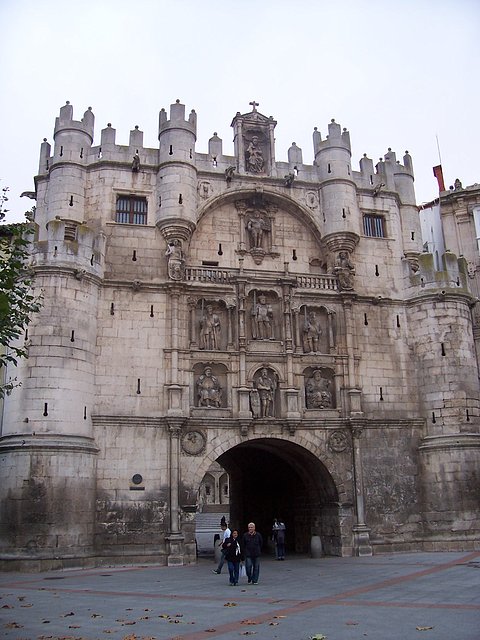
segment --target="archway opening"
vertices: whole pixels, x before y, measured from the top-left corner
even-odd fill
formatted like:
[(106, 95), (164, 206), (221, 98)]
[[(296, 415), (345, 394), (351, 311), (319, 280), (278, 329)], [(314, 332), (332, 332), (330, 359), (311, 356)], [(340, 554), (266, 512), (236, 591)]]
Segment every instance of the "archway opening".
[(248, 522), (253, 521), (265, 539), (265, 552), (269, 549), (274, 518), (283, 519), (287, 529), (287, 553), (309, 554), (313, 535), (321, 541), (322, 552), (327, 555), (341, 555), (341, 536), (339, 514), (338, 492), (332, 477), (321, 461), (303, 447), (284, 440), (272, 438), (258, 438), (238, 445), (222, 454), (216, 461), (230, 474), (230, 524), (244, 533)]

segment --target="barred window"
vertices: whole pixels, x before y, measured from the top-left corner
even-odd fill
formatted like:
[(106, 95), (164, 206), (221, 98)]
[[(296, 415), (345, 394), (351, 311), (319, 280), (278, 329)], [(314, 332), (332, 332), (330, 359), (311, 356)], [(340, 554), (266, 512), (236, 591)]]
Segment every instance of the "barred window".
[(366, 214), (363, 218), (364, 234), (370, 237), (385, 237), (385, 228), (384, 219), (382, 216)]
[(147, 222), (147, 198), (131, 196), (119, 196), (116, 205), (116, 223), (145, 225)]

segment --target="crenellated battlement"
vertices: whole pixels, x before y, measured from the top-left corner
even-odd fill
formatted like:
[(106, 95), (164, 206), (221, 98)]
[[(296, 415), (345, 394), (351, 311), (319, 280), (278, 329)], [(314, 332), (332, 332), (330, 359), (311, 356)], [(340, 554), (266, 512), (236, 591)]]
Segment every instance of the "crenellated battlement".
[(58, 163), (75, 163), (89, 167), (107, 161), (123, 164), (130, 169), (135, 155), (137, 164), (157, 172), (159, 165), (165, 162), (183, 161), (196, 166), (197, 170), (222, 175), (227, 168), (234, 165), (237, 173), (251, 175), (246, 157), (252, 137), (259, 136), (259, 149), (265, 158), (264, 166), (255, 177), (285, 180), (285, 171), (298, 181), (315, 182), (334, 179), (344, 179), (356, 184), (356, 188), (378, 190), (398, 192), (403, 201), (414, 202), (413, 179), (413, 162), (409, 153), (405, 152), (402, 164), (396, 160), (396, 154), (390, 148), (374, 167), (373, 161), (364, 154), (359, 163), (360, 171), (355, 171), (351, 165), (351, 148), (350, 133), (333, 119), (328, 123), (328, 135), (323, 139), (320, 131), (315, 126), (313, 134), (313, 146), (314, 160), (312, 164), (304, 163), (302, 150), (294, 141), (287, 151), (287, 159), (276, 161), (275, 156), (275, 142), (273, 131), (276, 123), (271, 116), (267, 118), (256, 110), (256, 102), (251, 113), (242, 115), (238, 111), (232, 122), (234, 129), (235, 155), (224, 155), (222, 141), (215, 132), (209, 140), (207, 153), (197, 152), (195, 148), (197, 129), (197, 114), (193, 109), (187, 117), (185, 105), (178, 100), (170, 106), (169, 115), (163, 107), (159, 113), (159, 148), (144, 147), (143, 131), (137, 126), (131, 130), (128, 145), (116, 144), (116, 130), (110, 122), (101, 132), (100, 143), (93, 147), (95, 119), (91, 107), (86, 110), (81, 120), (74, 120), (72, 105), (68, 102), (61, 108), (54, 127), (54, 152), (51, 156), (51, 147), (45, 137), (41, 147), (39, 167), (39, 175), (46, 174)]

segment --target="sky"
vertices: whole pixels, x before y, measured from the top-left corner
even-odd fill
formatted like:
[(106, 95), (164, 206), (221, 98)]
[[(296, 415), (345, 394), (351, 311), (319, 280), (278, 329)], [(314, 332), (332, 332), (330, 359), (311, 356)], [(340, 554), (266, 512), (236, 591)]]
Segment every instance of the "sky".
[(353, 170), (359, 170), (359, 162), (364, 153), (376, 162), (391, 148), (401, 161), (407, 149), (413, 158), (417, 203), (431, 201), (439, 194), (432, 167), (442, 163), (447, 189), (458, 177), (464, 186), (480, 183), (480, 0), (256, 0), (41, 0), (0, 0), (0, 137), (0, 188), (9, 187), (7, 222), (20, 221), (33, 202), (19, 194), (33, 190), (42, 138), (52, 143), (55, 118), (68, 99), (73, 106), (76, 121), (90, 105), (95, 115), (95, 144), (99, 143), (101, 130), (110, 122), (117, 131), (117, 144), (128, 144), (130, 130), (137, 125), (144, 133), (144, 146), (158, 147), (158, 111), (179, 99), (198, 116), (196, 151), (205, 153), (214, 131), (223, 139), (224, 153), (233, 155), (233, 131), (229, 125), (236, 113), (249, 113), (252, 100), (259, 103), (258, 111), (276, 120), (276, 160), (285, 161), (292, 141), (302, 148), (304, 164), (313, 163), (312, 133), (315, 126), (325, 138), (331, 118), (350, 131)]

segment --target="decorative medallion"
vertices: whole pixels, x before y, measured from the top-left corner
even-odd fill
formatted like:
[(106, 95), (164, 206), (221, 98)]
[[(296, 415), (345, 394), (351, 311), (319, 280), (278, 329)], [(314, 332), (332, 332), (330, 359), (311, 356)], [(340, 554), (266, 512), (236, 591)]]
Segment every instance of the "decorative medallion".
[(183, 451), (189, 455), (198, 455), (205, 449), (206, 443), (206, 439), (205, 435), (201, 432), (197, 431), (188, 431), (183, 435), (181, 440), (181, 444)]
[(348, 446), (348, 442), (346, 434), (342, 431), (335, 431), (331, 433), (328, 439), (328, 446), (331, 451), (335, 453), (340, 453), (346, 450)]

